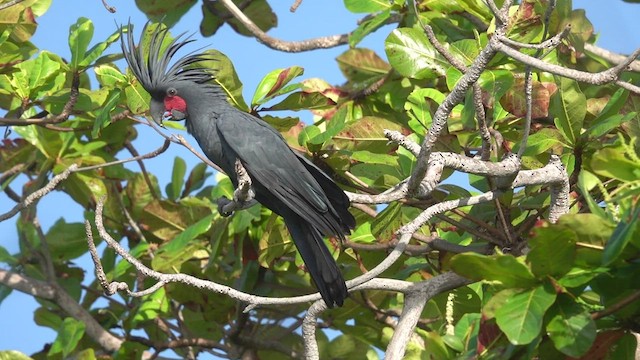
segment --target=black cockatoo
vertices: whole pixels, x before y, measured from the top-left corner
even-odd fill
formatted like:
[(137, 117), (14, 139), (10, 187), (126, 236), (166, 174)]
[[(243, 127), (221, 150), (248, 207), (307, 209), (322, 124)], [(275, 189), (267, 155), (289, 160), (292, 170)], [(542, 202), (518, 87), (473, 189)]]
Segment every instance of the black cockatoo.
[[(150, 111), (153, 120), (161, 126), (164, 117), (173, 120), (186, 120), (186, 129), (197, 141), (208, 158), (224, 170), (236, 187), (238, 183), (234, 163), (239, 160), (251, 178), (256, 200), (282, 217), (305, 264), (323, 299), (328, 307), (341, 306), (348, 295), (346, 285), (337, 265), (323, 240), (323, 236), (334, 236), (342, 241), (354, 226), (355, 220), (348, 210), (350, 203), (345, 193), (324, 173), (312, 163), (289, 147), (279, 132), (259, 118), (239, 110), (228, 103), (225, 93), (213, 80), (214, 76), (209, 68), (198, 67), (197, 62), (209, 59), (205, 53), (191, 53), (174, 61), (175, 54), (185, 45), (193, 41), (179, 37), (173, 40), (163, 50), (163, 43), (167, 35), (167, 30), (157, 26), (151, 36), (148, 46), (136, 46), (129, 23), (126, 36), (122, 35), (121, 43), (124, 56), (132, 72), (151, 96)], [(143, 37), (146, 32), (148, 23), (143, 31)]]

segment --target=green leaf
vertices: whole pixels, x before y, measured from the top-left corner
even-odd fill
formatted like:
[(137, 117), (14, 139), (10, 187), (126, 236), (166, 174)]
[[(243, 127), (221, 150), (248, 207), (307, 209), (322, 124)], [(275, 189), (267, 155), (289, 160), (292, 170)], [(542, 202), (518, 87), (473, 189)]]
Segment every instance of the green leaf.
[(170, 200), (175, 201), (179, 198), (182, 188), (184, 184), (184, 177), (186, 173), (186, 163), (181, 157), (175, 156), (174, 161), (172, 175), (172, 181), (166, 186), (166, 190), (167, 196)]
[(527, 260), (530, 264), (532, 272), (539, 278), (550, 276), (561, 276), (568, 272), (572, 267), (576, 253), (575, 245), (577, 240), (575, 232), (568, 229), (556, 229), (558, 227), (536, 228), (536, 236), (532, 238), (529, 242), (531, 249), (527, 256)]
[[(443, 102), (446, 96), (436, 89), (426, 88), (417, 88), (410, 93), (404, 105), (404, 109), (413, 117), (411, 118), (417, 120), (417, 124), (412, 120), (410, 123), (412, 130), (417, 133), (423, 135), (430, 126), (431, 126), (432, 118), (431, 114), (434, 109)], [(430, 98), (433, 102), (429, 101)]]
[(608, 133), (614, 129), (619, 127), (621, 124), (626, 123), (636, 117), (637, 113), (635, 112), (624, 114), (617, 114), (601, 120), (599, 121), (594, 121), (594, 125), (593, 125), (582, 134), (582, 136), (585, 140), (592, 139), (596, 139)]
[(287, 89), (291, 91), (302, 86), (300, 85), (293, 88), (285, 87), (291, 80), (303, 74), (304, 73), (304, 69), (298, 66), (295, 66), (284, 69), (277, 69), (272, 71), (263, 78), (258, 85), (252, 100), (252, 107), (265, 103), (274, 97), (284, 93), (283, 90)]
[(585, 311), (579, 304), (574, 301), (567, 295), (561, 295), (550, 310), (553, 315), (547, 325), (546, 329), (549, 336), (557, 349), (566, 355), (574, 358), (578, 358), (585, 354), (590, 348), (596, 337), (597, 329), (594, 321), (588, 311)]
[(625, 213), (622, 220), (618, 223), (611, 237), (605, 247), (602, 259), (603, 267), (611, 264), (617, 260), (627, 245), (632, 239), (637, 227), (640, 222), (640, 206), (636, 206), (635, 208), (629, 208)]
[(136, 0), (136, 5), (142, 12), (146, 14), (149, 19), (155, 22), (163, 22), (167, 27), (171, 27), (177, 23), (182, 17), (185, 14), (197, 3), (197, 0), (177, 0), (169, 2), (150, 0)]
[[(224, 7), (222, 3), (218, 2), (213, 2), (202, 7), (203, 16), (200, 25), (200, 32), (205, 38), (214, 35), (220, 27), (226, 24), (230, 25), (237, 33), (251, 38), (253, 34)], [(277, 25), (277, 17), (269, 5), (265, 0), (255, 0), (248, 3), (244, 3), (239, 0), (232, 0), (254, 24), (263, 31), (266, 32)]]
[(5, 247), (0, 246), (0, 263), (4, 263), (9, 265), (13, 265), (17, 264), (17, 259), (10, 254)]
[(605, 106), (594, 120), (593, 122), (597, 123), (604, 119), (611, 117), (618, 114), (624, 105), (628, 98), (629, 91), (623, 88), (619, 88), (611, 97)]
[(357, 13), (371, 13), (385, 10), (390, 9), (391, 5), (389, 1), (381, 0), (344, 0), (344, 4), (347, 9), (352, 12)]
[[(307, 134), (304, 136), (313, 136), (305, 140), (305, 146), (309, 144), (317, 145), (321, 145), (330, 140), (334, 136), (344, 129), (346, 120), (345, 113), (340, 110), (326, 123), (326, 127), (324, 131), (322, 131), (314, 125), (320, 132), (311, 129), (311, 125), (302, 130)], [(304, 131), (308, 128), (310, 128), (308, 131)]]
[(385, 50), (390, 63), (401, 75), (417, 79), (432, 78), (438, 76), (444, 76), (449, 65), (437, 52), (430, 43), (423, 31), (413, 28), (400, 28), (394, 30), (388, 37), (385, 42)]
[(57, 74), (61, 67), (60, 62), (53, 60), (47, 52), (41, 52), (35, 59), (29, 60), (21, 63), (15, 66), (25, 76), (25, 84), (28, 88), (28, 94), (35, 94), (37, 88), (47, 84), (53, 75)]
[(136, 312), (132, 319), (133, 324), (136, 324), (154, 320), (160, 315), (167, 312), (169, 308), (169, 299), (164, 288), (161, 288), (149, 295), (144, 296), (141, 298), (142, 302)]
[(632, 182), (637, 181), (640, 175), (640, 163), (627, 157), (623, 149), (619, 148), (608, 147), (595, 152), (591, 160), (591, 168), (596, 174), (623, 181), (624, 182)]
[(350, 158), (353, 160), (369, 164), (376, 164), (397, 165), (399, 160), (395, 156), (386, 154), (378, 154), (364, 150), (356, 151), (351, 154)]
[(67, 223), (63, 218), (59, 218), (49, 230), (46, 235), (46, 237), (49, 249), (54, 260), (69, 260), (74, 259), (86, 253), (88, 250), (86, 243), (86, 236), (84, 224), (80, 223)]
[(85, 332), (85, 324), (82, 322), (70, 317), (64, 319), (61, 327), (58, 331), (56, 339), (49, 350), (48, 355), (51, 356), (62, 352), (62, 357), (65, 358), (75, 350), (79, 342), (82, 338)]
[(577, 268), (573, 268), (561, 278), (557, 281), (561, 286), (569, 288), (579, 287), (589, 282), (594, 278), (600, 274), (608, 272), (606, 268), (584, 269), (575, 267)]
[(56, 331), (62, 327), (63, 321), (61, 314), (51, 310), (44, 307), (39, 307), (34, 313), (34, 321), (37, 325), (50, 328)]
[(80, 17), (75, 24), (72, 25), (69, 30), (69, 44), (72, 56), (71, 63), (70, 61), (71, 68), (76, 70), (80, 68), (80, 64), (84, 60), (87, 49), (93, 37), (94, 29), (93, 23), (88, 18)]
[(347, 122), (347, 126), (333, 138), (334, 143), (341, 149), (353, 151), (364, 150), (376, 153), (387, 153), (392, 149), (387, 138), (383, 135), (385, 129), (400, 131), (402, 127), (398, 124), (384, 118), (373, 116), (365, 116), (351, 123)]
[(399, 183), (403, 177), (402, 174), (397, 166), (393, 166), (381, 164), (367, 164), (359, 163), (351, 167), (351, 172), (362, 181), (368, 184), (368, 185), (377, 187), (381, 189), (386, 189)]
[(504, 255), (500, 254), (489, 256), (473, 253), (464, 253), (454, 256), (451, 260), (451, 267), (457, 273), (469, 279), (477, 281), (484, 281), (488, 283), (501, 285), (506, 287), (521, 288), (531, 287), (537, 283), (533, 274), (529, 268), (520, 260), (510, 255)]
[(577, 238), (580, 242), (593, 244), (596, 245), (604, 245), (606, 241), (610, 238), (613, 232), (615, 225), (612, 221), (604, 217), (599, 216), (595, 214), (583, 213), (578, 214), (566, 214), (559, 220), (558, 225), (569, 229), (577, 234)]
[(531, 343), (535, 338), (539, 336), (542, 328), (544, 315), (548, 308), (554, 303), (556, 296), (551, 285), (543, 286), (541, 285), (534, 288), (517, 293), (507, 298), (502, 306), (498, 307), (495, 312), (496, 322), (512, 344), (519, 345), (525, 345)]
[(355, 83), (365, 83), (379, 80), (381, 78), (387, 74), (391, 67), (373, 51), (368, 49), (360, 48), (356, 49), (350, 49), (340, 55), (336, 59), (340, 69), (347, 79), (348, 80)]
[(614, 343), (609, 350), (609, 359), (631, 359), (636, 358), (636, 353), (638, 345), (638, 340), (633, 332), (625, 332), (619, 340)]
[(119, 39), (120, 35), (120, 30), (118, 29), (107, 38), (106, 40), (95, 45), (85, 53), (84, 57), (79, 64), (80, 67), (86, 67), (90, 65), (99, 58), (106, 49), (108, 47)]
[(129, 86), (125, 87), (125, 94), (127, 107), (131, 110), (133, 114), (140, 114), (148, 110), (150, 101), (150, 96), (143, 87), (137, 80), (133, 80), (135, 81)]
[(198, 163), (192, 170), (189, 175), (186, 181), (184, 189), (181, 197), (186, 197), (190, 193), (198, 189), (203, 186), (205, 181), (211, 174), (207, 172), (208, 168), (206, 164), (202, 163)]
[(236, 108), (245, 111), (250, 111), (249, 107), (245, 102), (242, 95), (243, 85), (238, 76), (231, 60), (224, 54), (216, 50), (207, 50), (205, 53), (208, 60), (199, 62), (198, 64), (216, 70), (215, 75), (215, 81), (222, 87), (230, 101)]
[(478, 82), (482, 90), (486, 92), (488, 96), (487, 103), (492, 105), (496, 99), (500, 99), (507, 91), (513, 87), (515, 82), (514, 73), (508, 70), (484, 70), (481, 75)]
[(328, 358), (333, 359), (357, 359), (355, 358), (363, 359), (363, 354), (364, 356), (371, 347), (362, 341), (356, 336), (350, 334), (345, 336), (344, 334), (338, 336), (330, 342), (328, 351), (329, 355)]
[(298, 142), (301, 146), (306, 147), (307, 147), (307, 143), (310, 143), (311, 139), (315, 138), (316, 136), (321, 135), (322, 131), (317, 126), (313, 125), (309, 125), (304, 127), (298, 136)]
[(555, 77), (558, 90), (551, 98), (552, 113), (557, 116), (554, 121), (555, 124), (570, 145), (575, 146), (576, 142), (580, 135), (583, 123), (586, 113), (586, 109), (587, 105), (585, 96), (580, 89), (578, 83), (574, 80), (563, 77)]
[[(558, 146), (563, 143), (564, 139), (558, 130), (551, 128), (544, 128), (539, 131), (535, 133), (530, 136), (527, 143), (527, 147), (524, 154), (528, 156), (534, 156), (545, 153), (550, 149)], [(519, 142), (513, 151), (517, 151), (520, 146)]]
[(91, 134), (92, 138), (95, 139), (99, 137), (102, 130), (111, 124), (111, 115), (112, 111), (116, 108), (120, 101), (121, 90), (118, 88), (114, 88), (110, 93), (104, 106), (97, 112), (96, 119), (93, 126)]
[(258, 246), (259, 250), (258, 261), (262, 267), (270, 268), (274, 266), (274, 260), (279, 259), (284, 255), (292, 251), (293, 247), (293, 244), (290, 237), (282, 223), (277, 219), (277, 215), (272, 213), (266, 222), (265, 229), (259, 241)]
[(381, 242), (387, 242), (391, 240), (396, 230), (401, 224), (401, 216), (402, 204), (398, 202), (395, 202), (389, 205), (374, 218), (371, 225), (371, 231), (373, 236), (377, 238)]
[(372, 235), (372, 226), (371, 222), (365, 222), (354, 230), (349, 238), (352, 242), (367, 243), (372, 243), (376, 241), (376, 237)]
[(391, 14), (391, 10), (387, 9), (377, 14), (373, 17), (366, 20), (360, 23), (356, 29), (349, 34), (349, 45), (351, 48), (355, 48), (357, 44), (361, 42), (364, 37), (380, 28), (389, 19)]
[(162, 271), (166, 271), (170, 269), (174, 266), (180, 266), (180, 261), (184, 255), (190, 256), (192, 255), (184, 250), (195, 239), (209, 230), (216, 215), (214, 214), (209, 214), (194, 224), (188, 227), (169, 242), (159, 248), (152, 261), (152, 265), (155, 270)]
[(94, 67), (94, 70), (96, 77), (101, 86), (111, 87), (122, 86), (127, 84), (127, 79), (126, 75), (121, 73), (114, 65), (110, 64), (105, 64)]
[(21, 352), (13, 350), (3, 350), (5, 351), (0, 351), (0, 360), (33, 360), (32, 358), (28, 356)]
[(280, 103), (264, 109), (266, 111), (288, 110), (295, 111), (304, 110), (325, 109), (337, 105), (334, 101), (320, 93), (316, 92), (309, 93), (307, 92), (294, 92), (288, 96)]

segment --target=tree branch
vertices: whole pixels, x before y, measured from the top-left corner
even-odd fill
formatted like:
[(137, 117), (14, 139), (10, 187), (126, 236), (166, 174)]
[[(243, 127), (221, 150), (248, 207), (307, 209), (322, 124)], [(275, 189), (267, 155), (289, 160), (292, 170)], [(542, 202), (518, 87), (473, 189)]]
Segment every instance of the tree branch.
[(121, 346), (123, 341), (107, 331), (92, 317), (90, 313), (79, 304), (72, 298), (59, 286), (51, 284), (47, 282), (26, 277), (20, 274), (10, 271), (0, 269), (0, 282), (6, 286), (30, 295), (36, 297), (53, 301), (70, 316), (82, 322), (86, 325), (85, 331), (87, 335), (107, 351), (112, 352), (118, 350)]
[[(217, 0), (239, 21), (262, 43), (272, 49), (287, 52), (300, 52), (318, 49), (325, 49), (347, 44), (349, 36), (348, 34), (335, 35), (299, 41), (285, 41), (272, 37), (264, 32), (236, 6), (234, 2), (230, 0)], [(213, 0), (204, 0), (208, 2)]]

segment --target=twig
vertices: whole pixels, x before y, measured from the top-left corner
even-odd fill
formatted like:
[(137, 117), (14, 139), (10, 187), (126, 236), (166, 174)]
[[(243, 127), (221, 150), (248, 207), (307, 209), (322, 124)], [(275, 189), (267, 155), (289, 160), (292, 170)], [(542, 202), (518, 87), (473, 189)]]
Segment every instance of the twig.
[(53, 301), (68, 314), (86, 325), (85, 333), (105, 350), (111, 352), (117, 351), (121, 346), (123, 341), (106, 330), (92, 317), (90, 313), (79, 304), (59, 286), (55, 286), (44, 281), (38, 280), (10, 271), (0, 269), (0, 283), (8, 287), (36, 297)]
[(497, 22), (498, 22), (502, 25), (506, 24), (508, 21), (508, 15), (504, 15), (506, 14), (500, 9), (497, 6), (493, 0), (486, 0), (484, 1), (494, 15), (494, 18), (495, 16)]
[(1, 4), (0, 5), (0, 10), (3, 10), (10, 7), (18, 4), (24, 1), (25, 0), (12, 0), (5, 3)]
[(127, 340), (139, 343), (152, 348), (159, 352), (168, 349), (175, 349), (194, 346), (205, 348), (209, 348), (218, 349), (228, 353), (229, 347), (213, 340), (202, 338), (183, 338), (172, 340), (165, 342), (156, 341), (137, 336), (128, 336)]
[(303, 0), (295, 0), (291, 7), (290, 8), (290, 12), (294, 13), (301, 4)]
[(28, 207), (35, 201), (39, 199), (50, 192), (57, 187), (59, 183), (68, 178), (68, 176), (78, 168), (77, 164), (72, 164), (66, 169), (61, 173), (55, 176), (43, 187), (35, 191), (29, 195), (21, 202), (16, 205), (10, 210), (4, 214), (0, 214), (0, 222), (8, 219), (12, 217), (22, 210)]
[(220, 3), (240, 22), (261, 42), (270, 48), (281, 51), (290, 52), (300, 52), (318, 49), (325, 49), (347, 44), (349, 36), (346, 34), (335, 35), (299, 41), (284, 41), (270, 36), (263, 31), (237, 7), (233, 1), (229, 0), (219, 0)]
[(27, 167), (24, 163), (20, 163), (8, 169), (0, 175), (0, 185), (1, 187), (4, 183), (6, 181), (12, 176), (21, 172)]
[(170, 141), (166, 140), (161, 147), (148, 153), (142, 155), (138, 155), (131, 158), (98, 164), (89, 166), (81, 167), (75, 170), (77, 172), (90, 170), (102, 168), (106, 167), (125, 163), (134, 161), (138, 161), (155, 157), (165, 152), (168, 148), (170, 144)]
[(603, 310), (592, 313), (590, 317), (594, 320), (597, 320), (612, 314), (633, 303), (634, 303), (640, 299), (640, 291), (636, 291), (622, 299), (616, 303)]
[[(144, 179), (148, 187), (150, 192), (154, 199), (158, 199), (161, 197), (156, 193), (155, 188), (152, 183), (143, 161), (141, 161), (145, 158), (140, 158), (138, 152), (130, 141), (126, 140), (124, 143), (124, 146), (136, 160), (141, 170)], [(156, 151), (149, 154), (149, 157), (154, 157), (165, 151), (169, 147), (170, 143), (166, 138), (162, 148)]]
[[(609, 83), (613, 83), (640, 95), (640, 88), (632, 84), (618, 80), (620, 73), (626, 69), (640, 54), (640, 49), (636, 50), (623, 61), (611, 68), (597, 73), (593, 73), (576, 70), (553, 64), (548, 63), (536, 58), (520, 52), (508, 46), (500, 40), (493, 43), (495, 49), (526, 65), (530, 65), (534, 68), (557, 75), (573, 79), (577, 81), (595, 85), (601, 85)], [(498, 39), (499, 37), (493, 37)]]
[[(602, 58), (614, 64), (618, 64), (622, 62), (627, 60), (627, 56), (622, 55), (615, 53), (603, 48), (599, 47), (594, 44), (588, 43), (584, 43), (584, 49), (589, 52)], [(640, 61), (634, 59), (629, 65), (629, 69), (636, 72), (640, 72)]]
[(117, 9), (115, 8), (117, 7), (112, 6), (107, 3), (107, 0), (102, 0), (102, 3), (106, 10), (110, 12), (111, 13), (115, 13)]
[[(540, 43), (536, 44), (522, 43), (511, 39), (507, 37), (501, 38), (501, 41), (513, 47), (520, 48), (525, 48), (543, 50), (549, 50), (554, 48), (558, 46), (561, 42), (570, 32), (571, 28), (571, 24), (567, 24), (561, 32), (550, 38)], [(585, 44), (585, 49), (589, 44)]]

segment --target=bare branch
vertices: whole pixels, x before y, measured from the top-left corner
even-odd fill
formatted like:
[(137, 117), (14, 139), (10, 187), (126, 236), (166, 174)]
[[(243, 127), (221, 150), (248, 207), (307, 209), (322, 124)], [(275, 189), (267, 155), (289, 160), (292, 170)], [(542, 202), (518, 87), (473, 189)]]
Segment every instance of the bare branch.
[(385, 359), (403, 359), (407, 346), (417, 324), (423, 309), (428, 299), (426, 294), (418, 292), (411, 292), (405, 295), (403, 310), (393, 335), (386, 350), (385, 355)]
[(291, 7), (290, 8), (290, 12), (294, 13), (301, 4), (303, 0), (295, 0)]
[[(627, 56), (619, 55), (621, 54), (614, 53), (606, 49), (602, 48), (590, 43), (584, 43), (584, 49), (589, 52), (602, 58), (614, 64), (618, 64), (623, 62), (627, 60)], [(629, 69), (636, 72), (640, 72), (640, 61), (634, 59), (629, 65)]]
[(11, 288), (33, 296), (54, 301), (55, 303), (69, 315), (82, 322), (86, 325), (85, 332), (106, 351), (117, 351), (121, 346), (123, 341), (107, 331), (92, 317), (90, 313), (79, 304), (59, 286), (39, 280), (33, 279), (11, 271), (0, 269), (0, 283)]
[(118, 160), (110, 162), (77, 168), (74, 172), (78, 172), (85, 171), (102, 168), (106, 167), (125, 163), (134, 161), (138, 161), (155, 157), (165, 152), (168, 148), (171, 142), (166, 139), (161, 147), (148, 153), (141, 155), (137, 155), (128, 159)]
[(335, 47), (348, 43), (349, 34), (335, 35), (299, 41), (284, 41), (270, 36), (263, 31), (237, 7), (233, 1), (229, 0), (219, 0), (220, 3), (240, 22), (262, 43), (275, 50), (290, 52), (300, 52), (318, 49)]
[[(511, 39), (507, 37), (501, 38), (501, 41), (513, 47), (520, 48), (525, 48), (543, 50), (549, 50), (553, 49), (558, 46), (561, 42), (570, 32), (571, 28), (571, 24), (567, 24), (563, 30), (559, 33), (552, 37), (546, 40), (541, 43), (537, 44), (522, 43)], [(589, 44), (585, 44), (585, 49)]]
[(102, 3), (106, 10), (110, 12), (111, 13), (115, 13), (117, 11), (116, 7), (112, 6), (107, 3), (107, 0), (102, 0)]
[[(433, 147), (438, 140), (442, 131), (446, 126), (449, 115), (455, 106), (464, 100), (467, 90), (476, 82), (491, 59), (495, 56), (496, 52), (493, 48), (492, 44), (496, 42), (495, 36), (490, 39), (489, 44), (480, 53), (473, 63), (460, 79), (452, 90), (442, 103), (438, 107), (433, 117), (432, 123), (422, 145), (412, 174), (408, 181), (407, 188), (410, 195), (416, 193), (423, 195), (419, 191), (420, 184), (425, 177), (428, 167), (428, 163)], [(500, 33), (501, 29), (496, 29), (496, 33)]]
[[(108, 232), (104, 226), (103, 219), (103, 214), (104, 198), (100, 198), (97, 203), (95, 220), (97, 228), (102, 239), (119, 255), (132, 265), (140, 274), (154, 279), (158, 281), (154, 289), (169, 283), (177, 282), (189, 285), (198, 288), (228, 296), (238, 301), (250, 304), (244, 311), (248, 311), (259, 305), (292, 304), (314, 301), (320, 299), (319, 293), (301, 296), (285, 298), (270, 298), (252, 295), (234, 289), (230, 287), (213, 282), (204, 280), (185, 274), (165, 274), (152, 270), (128, 253)], [(124, 290), (129, 292), (128, 285), (119, 283), (116, 285), (108, 285), (107, 288), (115, 287), (118, 290)]]
[[(640, 88), (631, 84), (618, 80), (619, 76), (640, 54), (640, 49), (635, 50), (632, 54), (612, 68), (596, 73), (591, 73), (568, 68), (553, 64), (548, 63), (536, 58), (520, 52), (508, 46), (501, 41), (491, 42), (495, 50), (501, 52), (526, 65), (529, 65), (540, 70), (586, 83), (596, 85), (601, 85), (609, 83), (614, 83), (620, 86), (624, 86), (636, 94), (640, 94)], [(500, 38), (498, 35), (496, 39)]]
[(78, 168), (77, 164), (73, 164), (66, 169), (61, 173), (55, 176), (43, 187), (35, 191), (29, 195), (21, 202), (14, 206), (11, 210), (6, 213), (0, 215), (0, 221), (4, 221), (16, 215), (20, 211), (28, 207), (35, 201), (41, 198), (56, 188), (59, 183), (68, 178), (68, 176)]
[(504, 14), (506, 13), (501, 9), (499, 9), (493, 0), (485, 0), (485, 2), (493, 14), (496, 19), (497, 22), (501, 24), (506, 24), (508, 21), (508, 13)]

